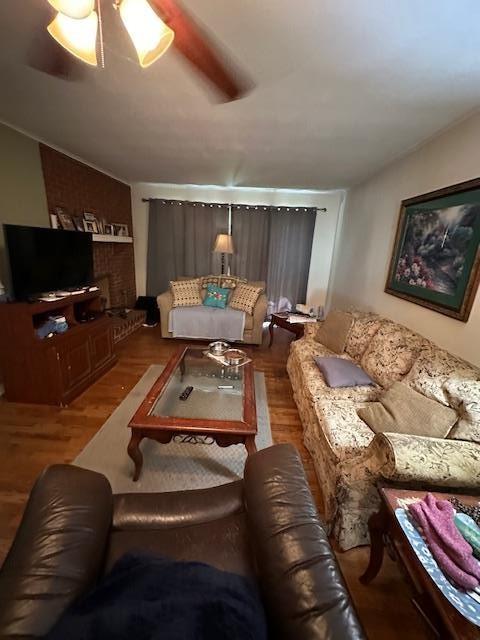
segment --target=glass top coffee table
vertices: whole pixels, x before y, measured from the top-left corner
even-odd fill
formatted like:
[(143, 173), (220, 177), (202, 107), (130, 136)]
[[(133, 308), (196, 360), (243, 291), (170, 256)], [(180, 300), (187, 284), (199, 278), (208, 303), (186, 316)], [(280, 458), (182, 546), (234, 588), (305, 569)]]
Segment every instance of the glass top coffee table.
[[(143, 458), (139, 445), (144, 438), (149, 438), (165, 444), (173, 439), (188, 442), (216, 443), (222, 447), (243, 443), (248, 454), (256, 452), (255, 439), (257, 428), (253, 362), (240, 367), (224, 367), (205, 355), (206, 346), (181, 346), (170, 359), (162, 373), (151, 388), (128, 426), (131, 430), (131, 437), (128, 447), (128, 454), (135, 464), (133, 480), (138, 480), (143, 464)], [(186, 400), (179, 399), (187, 387), (194, 387)]]

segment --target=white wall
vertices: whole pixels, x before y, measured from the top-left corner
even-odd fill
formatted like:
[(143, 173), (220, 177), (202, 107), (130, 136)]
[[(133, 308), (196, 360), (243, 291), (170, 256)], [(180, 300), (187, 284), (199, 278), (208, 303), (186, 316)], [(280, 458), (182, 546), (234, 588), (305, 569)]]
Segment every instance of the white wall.
[(344, 195), (343, 191), (322, 192), (318, 191), (270, 189), (185, 185), (138, 183), (132, 186), (132, 201), (137, 295), (144, 295), (146, 287), (146, 272), (148, 225), (148, 203), (143, 203), (141, 198), (154, 198), (181, 199), (193, 201), (241, 204), (253, 204), (279, 206), (314, 206), (327, 209), (326, 213), (317, 213), (312, 249), (312, 253), (307, 294), (307, 303), (312, 306), (324, 305), (327, 297), (331, 265), (340, 207)]
[(333, 279), (333, 305), (339, 307), (355, 306), (372, 310), (410, 327), (452, 352), (480, 366), (480, 291), (477, 297), (467, 324), (387, 294), (384, 291), (395, 234), (401, 200), (480, 176), (480, 112), (451, 128), (405, 157), (397, 161), (364, 183), (352, 189), (348, 194), (342, 229), (335, 254), (335, 271)]

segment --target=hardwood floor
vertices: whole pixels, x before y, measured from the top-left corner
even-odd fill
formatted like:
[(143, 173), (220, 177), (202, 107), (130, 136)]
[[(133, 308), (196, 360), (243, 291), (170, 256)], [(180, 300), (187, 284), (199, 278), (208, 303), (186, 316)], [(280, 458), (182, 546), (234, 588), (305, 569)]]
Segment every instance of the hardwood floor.
[[(34, 481), (45, 466), (54, 463), (69, 463), (78, 454), (136, 383), (151, 363), (165, 363), (179, 342), (161, 339), (159, 329), (143, 328), (117, 346), (119, 361), (115, 367), (68, 407), (63, 409), (36, 405), (12, 404), (0, 399), (0, 563), (5, 556), (21, 517), (25, 502)], [(366, 566), (369, 551), (367, 547), (336, 554), (370, 640), (412, 640), (428, 638), (426, 627), (410, 602), (407, 587), (396, 565), (387, 558), (381, 572), (375, 581), (368, 587), (361, 585), (358, 578)], [(275, 443), (289, 442), (295, 445), (301, 454), (312, 491), (321, 512), (322, 508), (321, 494), (310, 458), (302, 442), (302, 429), (285, 366), (292, 334), (276, 328), (273, 348), (267, 349), (268, 337), (264, 335), (264, 346), (254, 349), (255, 368), (265, 374), (271, 425)]]

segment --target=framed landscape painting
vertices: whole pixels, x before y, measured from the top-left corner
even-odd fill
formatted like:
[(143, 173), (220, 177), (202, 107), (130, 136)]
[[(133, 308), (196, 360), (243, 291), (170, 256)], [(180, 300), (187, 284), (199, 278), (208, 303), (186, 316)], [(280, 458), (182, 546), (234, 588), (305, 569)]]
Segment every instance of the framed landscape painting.
[(480, 178), (402, 201), (395, 243), (385, 292), (467, 322), (480, 280)]

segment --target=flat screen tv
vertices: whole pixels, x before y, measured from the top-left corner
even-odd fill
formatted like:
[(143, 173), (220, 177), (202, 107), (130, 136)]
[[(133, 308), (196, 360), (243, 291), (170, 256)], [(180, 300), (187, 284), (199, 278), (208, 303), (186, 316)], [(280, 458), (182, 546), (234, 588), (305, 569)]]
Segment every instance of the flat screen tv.
[(91, 234), (80, 232), (5, 224), (3, 226), (10, 269), (11, 282), (13, 291), (11, 292), (16, 300), (25, 300), (38, 294), (61, 290), (77, 288), (91, 284), (93, 279), (93, 247)]

